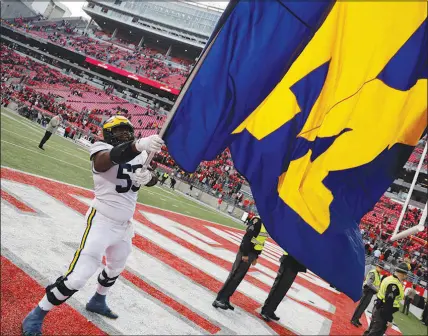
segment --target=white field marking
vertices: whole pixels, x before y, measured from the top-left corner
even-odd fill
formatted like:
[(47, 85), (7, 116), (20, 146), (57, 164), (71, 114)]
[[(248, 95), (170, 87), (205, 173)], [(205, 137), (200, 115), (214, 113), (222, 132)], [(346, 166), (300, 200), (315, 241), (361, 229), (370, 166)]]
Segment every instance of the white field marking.
[[(293, 283), (292, 287), (294, 291), (289, 291), (287, 295), (288, 296), (294, 299), (314, 306), (320, 309), (330, 312), (334, 312), (335, 307), (323, 298), (302, 286), (296, 283)], [(264, 273), (261, 273), (255, 271), (254, 275), (250, 270), (250, 274), (271, 287), (277, 274), (269, 268), (262, 265), (259, 262), (252, 270), (256, 269)], [(229, 235), (229, 231), (225, 232), (216, 228), (208, 227), (212, 232), (218, 235), (223, 238), (232, 242), (239, 246), (241, 241), (234, 237)], [(265, 251), (263, 251), (260, 257), (269, 261), (278, 266), (280, 264), (278, 259), (273, 259), (265, 255)]]
[[(4, 165), (0, 165), (1, 168), (3, 168), (20, 173), (40, 178), (51, 181), (56, 183), (73, 187), (76, 187), (85, 190), (93, 192), (93, 189), (86, 188), (81, 186), (75, 185), (57, 180), (47, 177), (42, 176), (40, 175), (27, 172), (17, 169), (9, 167)], [(152, 208), (155, 209), (160, 210), (174, 214), (182, 215), (186, 217), (198, 220), (206, 223), (213, 224), (221, 226), (228, 228), (230, 228), (230, 226), (223, 224), (192, 216), (182, 214), (182, 213), (177, 212), (170, 210), (165, 209), (151, 205), (146, 204), (139, 202), (138, 203), (146, 207)], [(237, 228), (234, 229), (243, 231), (243, 229)], [(190, 206), (194, 206), (196, 205), (188, 204)]]
[[(265, 244), (264, 251), (267, 251), (269, 255), (275, 259), (279, 258), (283, 253), (282, 249), (277, 245), (268, 241)], [(229, 229), (228, 233), (235, 237), (240, 241), (242, 240), (243, 235), (241, 232), (237, 232), (231, 231)]]
[[(320, 321), (320, 316), (311, 310), (306, 311), (302, 310), (302, 306), (299, 305), (286, 299), (280, 306), (286, 308), (284, 312), (287, 317), (282, 316), (284, 321), (290, 325), (286, 325), (287, 328), (292, 330), (297, 327), (296, 332), (300, 332), (305, 334), (312, 333), (317, 329), (324, 332), (329, 325), (329, 320), (324, 319)], [(178, 251), (174, 253), (184, 259), (189, 259), (187, 258), (183, 258), (190, 254), (190, 258), (189, 262), (192, 264), (199, 256), (186, 249), (165, 237), (163, 237), (156, 232), (147, 228), (142, 225), (137, 225), (137, 230), (143, 228), (143, 231), (148, 232), (145, 236), (161, 246), (165, 247), (169, 250), (173, 249)], [(261, 302), (265, 299), (266, 293), (255, 287), (244, 283), (241, 286), (246, 293), (249, 289), (253, 289), (249, 296), (254, 298)], [(214, 272), (218, 272), (220, 269), (221, 276), (225, 278), (228, 272), (215, 265)], [(48, 211), (52, 211), (56, 214), (61, 213), (63, 216), (63, 211), (54, 210), (49, 204), (46, 208)], [(68, 234), (63, 232), (62, 228), (58, 228), (58, 230), (62, 236), (69, 236)], [(26, 189), (22, 194), (25, 201), (25, 194), (27, 198), (29, 194)], [(291, 311), (296, 312), (297, 316), (290, 316)], [(309, 321), (311, 321), (311, 327), (304, 326)], [(202, 258), (202, 264), (210, 263)], [(214, 275), (212, 270), (210, 270), (206, 273)], [(83, 230), (83, 221), (82, 219), (81, 230)], [(62, 266), (66, 268), (68, 263)], [(196, 267), (201, 268), (200, 266), (196, 265)], [(245, 287), (249, 287), (246, 291)], [(300, 317), (300, 324), (299, 321), (299, 315)]]
[[(236, 312), (240, 317), (239, 319), (241, 323), (236, 323), (236, 316), (228, 315), (216, 309), (213, 316), (213, 309), (211, 303), (215, 298), (215, 294), (204, 288), (195, 284), (191, 293), (189, 293), (189, 287), (188, 285), (176, 287), (170, 284), (178, 285), (177, 281), (171, 282), (174, 274), (170, 273), (166, 277), (164, 273), (159, 273), (158, 268), (147, 267), (147, 259), (143, 262), (138, 261), (140, 255), (136, 255), (134, 247), (134, 256), (130, 258), (128, 264), (131, 269), (136, 269), (142, 276), (146, 277), (156, 285), (158, 286), (162, 286), (165, 291), (170, 293), (182, 300), (187, 301), (185, 305), (194, 305), (211, 319), (215, 318), (214, 320), (223, 324), (228, 328), (232, 330), (246, 328), (250, 328), (239, 334), (247, 334), (251, 331), (252, 334), (271, 334), (272, 332), (267, 325), (237, 307)], [(58, 212), (58, 208), (50, 204), (45, 206), (50, 208), (48, 214), (50, 216), (60, 213), (66, 213), (68, 220), (73, 216), (66, 212)], [(195, 297), (204, 298), (204, 300), (194, 300), (195, 296), (193, 290), (205, 291), (207, 294)], [(182, 237), (191, 243), (195, 243), (196, 239), (190, 236)], [(41, 204), (34, 204), (25, 199), (30, 206), (39, 209)], [(19, 197), (25, 194), (32, 199), (31, 194), (25, 190), (21, 193), (19, 193)], [(88, 198), (80, 197), (78, 198), (88, 204), (92, 203)], [(181, 277), (186, 283), (190, 282), (184, 276), (176, 275), (174, 277)], [(141, 226), (139, 222), (134, 221), (138, 233), (138, 228)], [(109, 295), (111, 302), (116, 302), (115, 298)], [(234, 254), (227, 251), (225, 252), (230, 254), (232, 259), (234, 258)], [(177, 230), (168, 230), (173, 233), (180, 232)], [(177, 223), (170, 221), (168, 224), (174, 223), (176, 225), (182, 226)], [(165, 228), (170, 227), (170, 225), (161, 225)], [(118, 292), (118, 296), (122, 296), (122, 292)], [(14, 184), (14, 182), (8, 182), (5, 184)], [(86, 296), (91, 294), (86, 291), (85, 291)], [(67, 222), (67, 226), (74, 226)], [(119, 313), (120, 312), (115, 306), (115, 310)], [(68, 264), (64, 264), (63, 267), (66, 268)], [(169, 220), (161, 216), (164, 220), (169, 221)], [(199, 259), (209, 262), (203, 258)], [(140, 268), (142, 264), (145, 268)], [(22, 185), (24, 188), (29, 186)], [(78, 237), (82, 235), (73, 235)], [(156, 263), (163, 265), (162, 263), (158, 262)], [(38, 199), (42, 199), (40, 195)], [(84, 222), (81, 218), (80, 222)], [(69, 233), (65, 236), (69, 237)], [(187, 250), (183, 246), (182, 249)], [(74, 223), (78, 222), (76, 219)], [(135, 258), (138, 260), (134, 262)], [(36, 188), (30, 187), (36, 190)], [(83, 301), (85, 298), (83, 295)]]
[(173, 207), (177, 207), (178, 209), (179, 206), (175, 204), (172, 204)]
[[(174, 241), (143, 225), (136, 225), (136, 232), (197, 268), (223, 282), (229, 276), (229, 271), (202, 257), (198, 254), (185, 248)], [(282, 308), (284, 322), (284, 326), (292, 331), (302, 334), (318, 334), (331, 326), (331, 321), (323, 316), (300, 304), (286, 297), (280, 305), (278, 309)], [(236, 254), (228, 250), (220, 248), (215, 248), (189, 235), (178, 229), (182, 225), (162, 216), (141, 211), (141, 212), (148, 220), (193, 245), (211, 254), (228, 261), (232, 262), (236, 259)], [(267, 294), (265, 291), (255, 286), (244, 279), (237, 290), (262, 304), (266, 298)], [(318, 307), (321, 309), (326, 308), (322, 298), (318, 298), (320, 299)], [(264, 271), (270, 270), (263, 266), (257, 265)], [(316, 300), (316, 293), (310, 296)], [(302, 290), (301, 296), (305, 295)], [(307, 299), (303, 301), (307, 304)], [(288, 313), (289, 310), (294, 313)]]
[(277, 261), (279, 260), (278, 256), (274, 255), (270, 252), (268, 251), (270, 250), (266, 249), (266, 244), (265, 242), (265, 247), (263, 249), (262, 255), (266, 258), (270, 260)]
[[(332, 288), (329, 284), (308, 270), (307, 274), (299, 272), (298, 276), (320, 287), (328, 290), (334, 293), (340, 293), (336, 289)], [(242, 234), (235, 232), (227, 230), (227, 232), (232, 236), (229, 236), (222, 231), (212, 227), (208, 227), (210, 230), (226, 239), (239, 245), (242, 238)], [(283, 253), (281, 248), (275, 244), (267, 242), (267, 246), (273, 249), (280, 251), (280, 256)], [(279, 265), (279, 257), (274, 260), (267, 259), (276, 265)], [(263, 252), (261, 257), (265, 257), (265, 252)], [(239, 239), (234, 237), (240, 237)]]
[[(204, 235), (200, 232), (171, 220), (163, 216), (154, 214), (148, 212), (142, 211), (138, 211), (148, 219), (154, 224), (159, 226), (192, 244), (199, 247), (204, 249), (208, 248), (211, 254), (219, 253), (218, 249), (204, 243), (220, 245), (218, 242)], [(92, 199), (87, 198), (82, 196), (73, 195), (73, 197), (84, 203), (89, 206), (92, 204)], [(232, 261), (234, 260), (234, 255), (231, 251), (225, 260)], [(166, 222), (166, 225), (159, 225), (160, 222)], [(229, 251), (223, 249), (227, 255)], [(157, 220), (152, 221), (153, 217)], [(203, 242), (203, 246), (199, 244)], [(200, 243), (198, 239), (202, 241)], [(160, 220), (156, 219), (160, 218)]]
[(242, 239), (243, 235), (243, 233), (231, 231), (228, 231), (229, 234), (233, 236), (239, 240)]
[[(13, 146), (15, 146), (28, 151), (36, 153), (43, 156), (48, 157), (52, 159), (69, 165), (75, 167), (89, 172), (90, 170), (89, 168), (85, 168), (80, 166), (75, 165), (66, 161), (62, 160), (46, 154), (42, 153), (41, 150), (36, 151), (19, 145), (6, 141), (2, 139), (1, 142), (9, 144)], [(89, 161), (88, 162), (89, 164)]]
[[(13, 131), (11, 131), (2, 127), (1, 129), (2, 131), (6, 131), (20, 136), (20, 138), (28, 139), (29, 140), (34, 143), (39, 143), (39, 141), (33, 139), (28, 137), (23, 136), (20, 134)], [(89, 152), (88, 155), (88, 159), (85, 159), (76, 155), (72, 154), (69, 152), (63, 149), (60, 149), (61, 153), (72, 156), (85, 162), (89, 162)], [(54, 147), (59, 147), (66, 148), (66, 147), (56, 144), (55, 145), (50, 144), (44, 146), (54, 149), (56, 148)]]
[[(8, 112), (14, 115), (12, 116), (6, 113), (2, 112), (1, 115), (3, 115), (8, 118), (14, 120), (14, 121), (23, 125), (41, 134), (44, 134), (46, 130), (41, 126), (35, 123), (30, 121), (23, 117), (13, 112)], [(78, 150), (83, 152), (87, 154), (90, 152), (80, 147), (76, 144), (72, 142), (71, 141), (59, 136), (58, 138), (64, 140), (62, 141), (67, 141), (72, 143), (75, 147)], [(62, 146), (64, 145), (60, 145), (58, 146)]]
[(240, 239), (229, 234), (229, 232), (221, 230), (217, 228), (213, 227), (206, 227), (214, 233), (231, 242), (239, 246), (242, 240), (242, 238)]
[[(266, 250), (270, 252), (271, 256), (275, 259), (275, 258), (279, 258), (283, 253), (283, 250), (277, 245), (273, 243), (267, 241), (265, 244), (265, 246), (264, 250)], [(241, 240), (243, 235), (239, 232), (229, 231), (227, 232), (236, 237), (240, 240)]]
[[(372, 313), (371, 313), (366, 310), (365, 313), (365, 314), (367, 321), (368, 325), (370, 325), (371, 321), (371, 319)], [(394, 324), (393, 325), (391, 328), (396, 331), (400, 333), (401, 333), (400, 329)]]
[(182, 224), (179, 228), (182, 230), (183, 230), (192, 235), (209, 244), (217, 245), (221, 245), (218, 242), (206, 236), (200, 232), (193, 229), (187, 226), (183, 225)]
[[(24, 216), (11, 206), (2, 207), (2, 230), (1, 241), (2, 245), (51, 281), (55, 281), (59, 274), (65, 272), (74, 253), (73, 249), (63, 243), (66, 242), (78, 245), (85, 228), (85, 222), (84, 217), (35, 187), (2, 180), (2, 186), (34, 208), (48, 215), (48, 217), (32, 216)], [(109, 292), (109, 301), (113, 308), (121, 317), (116, 320), (102, 319), (109, 325), (125, 335), (150, 334), (174, 334), (178, 335), (187, 334), (202, 334), (198, 327), (173, 313), (165, 306), (157, 301), (152, 299), (134, 286), (130, 286), (119, 278), (115, 285), (113, 290)], [(72, 297), (84, 306), (89, 298), (93, 295), (97, 282), (96, 277), (100, 270), (94, 274), (86, 286)], [(90, 320), (92, 315), (86, 311), (81, 313)]]
[[(287, 296), (296, 300), (307, 304), (331, 313), (335, 313), (335, 306), (330, 303), (326, 300), (321, 297), (317, 294), (303, 286), (295, 282), (294, 282), (291, 287), (289, 291), (287, 292)], [(258, 272), (255, 272), (252, 276), (256, 278), (270, 287), (274, 284), (274, 278)], [(274, 277), (276, 277), (276, 273), (268, 269), (270, 272), (269, 273), (273, 273)], [(266, 270), (263, 271), (267, 273)]]
[[(318, 286), (338, 294), (340, 292), (329, 286), (329, 284), (314, 274), (310, 270), (306, 273), (298, 273), (298, 276)], [(60, 181), (50, 178), (35, 174), (30, 173), (20, 170), (1, 165), (2, 168), (6, 168), (10, 170), (41, 178), (61, 184), (79, 188), (93, 192), (93, 190), (79, 186)], [(230, 226), (219, 223), (214, 222), (196, 217), (187, 215), (177, 212), (142, 203), (139, 203), (150, 208), (156, 209), (164, 211), (175, 214), (183, 215), (187, 217), (211, 224), (219, 225), (225, 227), (230, 228)], [(209, 226), (208, 225), (208, 229), (219, 235), (225, 232)], [(233, 240), (226, 234), (224, 238), (235, 243), (239, 245), (241, 240)], [(228, 231), (232, 234), (241, 236), (243, 235), (236, 232)], [(279, 265), (279, 262), (276, 260), (271, 260), (275, 265)], [(56, 160), (60, 160), (44, 154), (41, 154), (50, 157)], [(244, 229), (236, 228), (236, 230), (244, 231)], [(189, 204), (188, 205), (196, 207), (195, 205)], [(276, 246), (275, 243), (271, 245)], [(187, 210), (186, 213), (190, 214)]]
[(330, 286), (329, 284), (320, 278), (316, 276), (312, 275), (310, 271), (306, 272), (308, 273), (303, 273), (299, 272), (298, 275), (300, 277), (320, 287), (328, 290), (334, 293), (339, 294), (340, 292), (331, 287)]
[[(0, 141), (23, 149), (32, 152), (37, 153), (43, 156), (45, 156), (57, 161), (82, 169), (82, 170), (91, 171), (91, 169), (90, 168), (86, 169), (87, 168), (80, 167), (68, 162), (62, 160), (46, 154), (42, 153), (41, 150), (37, 151), (31, 149), (3, 140)], [(212, 212), (209, 210), (194, 204), (189, 204), (188, 201), (183, 201), (174, 197), (171, 197), (167, 195), (160, 194), (156, 192), (152, 192), (153, 194), (162, 195), (163, 197), (159, 198), (163, 201), (166, 201), (166, 199), (170, 199), (184, 204), (187, 206), (190, 206), (206, 212)], [(6, 166), (1, 166), (10, 169), (12, 169)], [(89, 164), (90, 160), (87, 160), (88, 164)], [(40, 176), (39, 177), (45, 178), (47, 177)], [(28, 174), (29, 173), (21, 171), (24, 173)], [(150, 206), (143, 203), (140, 203), (148, 206)], [(215, 223), (216, 224), (222, 225), (223, 224)], [(181, 214), (183, 213), (178, 213)], [(215, 222), (210, 222), (213, 223)]]
[(160, 189), (164, 192), (170, 194), (175, 196), (175, 195), (174, 193), (170, 191), (165, 188), (159, 187), (160, 186), (156, 186), (154, 187)]
[(155, 258), (138, 249), (134, 249), (133, 253), (128, 260), (128, 267), (143, 277), (148, 279), (165, 294), (172, 297), (208, 320), (216, 322), (216, 324), (228, 329), (226, 333), (241, 335), (249, 334), (258, 335), (269, 335), (274, 333), (270, 327), (258, 318), (237, 307), (232, 314), (225, 313), (219, 309), (213, 309), (211, 304), (215, 299), (215, 293), (196, 283), (192, 279), (187, 277)]
[[(243, 235), (240, 235), (240, 238), (237, 238), (236, 235), (232, 235), (231, 233), (233, 233), (231, 231), (227, 230), (224, 231), (213, 227), (206, 227), (214, 233), (238, 246), (240, 246), (242, 239)], [(279, 264), (278, 258), (273, 258), (264, 251), (263, 252), (260, 257), (265, 259), (278, 266)]]
[[(185, 199), (185, 200), (180, 199), (180, 196), (176, 194), (173, 194), (173, 197), (164, 194), (164, 189), (160, 187), (156, 186), (155, 188), (159, 189), (163, 192), (160, 193), (153, 189), (152, 193), (175, 201), (178, 202), (191, 206), (203, 211), (210, 212), (214, 214), (219, 214), (218, 212), (211, 209), (207, 206), (205, 207), (197, 204), (200, 203), (193, 200), (189, 200)], [(191, 201), (190, 205), (188, 201)], [(196, 204), (191, 204), (192, 203), (198, 203)]]
[(211, 210), (214, 214), (221, 215), (226, 218), (230, 219), (239, 224), (244, 225), (244, 223), (239, 219), (232, 216), (227, 213), (225, 213), (214, 207), (202, 202), (179, 190), (175, 190), (177, 194), (181, 194), (181, 197), (201, 205), (202, 206), (207, 209)]
[(283, 254), (283, 250), (280, 246), (275, 243), (272, 243), (268, 241), (267, 244), (267, 248), (273, 252), (279, 253), (278, 254), (278, 255), (282, 255)]
[[(13, 112), (9, 109), (5, 109), (10, 113), (19, 118), (25, 121), (25, 123), (11, 116), (4, 112), (0, 113), (13, 120), (39, 132), (44, 133), (44, 129), (21, 116)], [(199, 202), (202, 207), (194, 204), (190, 204), (186, 201), (164, 195), (163, 196), (176, 201), (199, 209), (204, 211), (211, 212), (214, 214), (225, 216), (219, 212), (212, 209), (207, 205), (203, 203)], [(86, 153), (88, 153), (88, 151), (81, 148), (76, 144), (74, 144), (77, 149)], [(165, 191), (160, 186), (155, 187)], [(195, 200), (189, 200), (193, 203), (196, 203)], [(219, 223), (211, 222), (216, 224), (223, 225)], [(162, 195), (161, 194), (154, 192), (156, 194)], [(173, 194), (177, 197), (179, 195)], [(178, 213), (181, 214), (183, 213)]]
[[(14, 115), (11, 115), (7, 113), (2, 111), (1, 114), (2, 115), (20, 124), (37, 132), (41, 134), (42, 134), (45, 129), (44, 129), (40, 126), (38, 126), (32, 122), (21, 116), (13, 112), (8, 112)], [(21, 120), (17, 119), (19, 118), (23, 120)]]

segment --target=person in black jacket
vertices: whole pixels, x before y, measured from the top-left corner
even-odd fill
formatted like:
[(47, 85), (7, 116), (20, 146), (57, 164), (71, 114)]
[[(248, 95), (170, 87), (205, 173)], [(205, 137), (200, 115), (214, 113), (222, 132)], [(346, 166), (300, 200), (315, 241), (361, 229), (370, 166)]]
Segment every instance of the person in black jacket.
[(262, 318), (267, 322), (271, 320), (277, 321), (281, 318), (275, 315), (275, 311), (281, 302), (292, 285), (299, 271), (300, 272), (306, 272), (306, 267), (300, 263), (292, 256), (285, 251), (282, 257), (281, 255), (280, 261), (281, 263), (278, 271), (277, 276), (266, 300), (262, 308), (261, 313)]
[(230, 298), (233, 294), (245, 276), (251, 265), (256, 265), (258, 256), (260, 255), (264, 247), (264, 243), (268, 236), (267, 232), (259, 217), (253, 217), (250, 224), (247, 228), (246, 232), (243, 238), (237, 255), (228, 278), (219, 292), (216, 299), (212, 304), (216, 308), (220, 308), (225, 310), (229, 309), (234, 310), (234, 308), (230, 303)]

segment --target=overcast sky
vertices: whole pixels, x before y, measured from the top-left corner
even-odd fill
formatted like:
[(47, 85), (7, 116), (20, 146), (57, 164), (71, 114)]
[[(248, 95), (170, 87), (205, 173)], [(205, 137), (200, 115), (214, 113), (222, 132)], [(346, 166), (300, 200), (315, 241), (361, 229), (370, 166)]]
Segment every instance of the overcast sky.
[[(82, 9), (82, 6), (87, 2), (85, 1), (77, 1), (70, 0), (66, 1), (59, 1), (62, 3), (66, 5), (70, 10), (72, 14), (72, 16), (83, 16), (89, 18)], [(217, 7), (224, 8), (227, 6), (228, 0), (224, 0), (226, 1), (199, 1), (204, 4)]]

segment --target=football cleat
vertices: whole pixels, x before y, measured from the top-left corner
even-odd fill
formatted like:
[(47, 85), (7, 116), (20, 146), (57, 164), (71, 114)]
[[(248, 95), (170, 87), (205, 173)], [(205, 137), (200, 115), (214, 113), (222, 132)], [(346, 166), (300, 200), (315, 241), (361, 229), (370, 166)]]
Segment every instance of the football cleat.
[(111, 310), (106, 304), (105, 295), (101, 295), (97, 293), (96, 293), (87, 304), (86, 306), (86, 310), (106, 317), (112, 319), (117, 319), (118, 315)]
[(42, 326), (44, 318), (48, 312), (49, 311), (44, 311), (37, 305), (25, 318), (22, 323), (22, 332), (23, 336), (41, 336), (42, 334)]

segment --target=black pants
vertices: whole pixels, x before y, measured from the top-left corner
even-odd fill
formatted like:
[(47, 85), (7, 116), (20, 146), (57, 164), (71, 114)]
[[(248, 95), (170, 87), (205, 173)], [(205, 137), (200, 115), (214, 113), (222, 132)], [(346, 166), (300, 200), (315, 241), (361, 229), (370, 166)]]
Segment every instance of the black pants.
[(299, 271), (300, 272), (306, 272), (306, 268), (302, 265), (290, 255), (283, 255), (280, 260), (281, 261), (279, 269), (276, 278), (267, 298), (262, 308), (262, 313), (269, 315), (275, 312), (277, 308), (283, 299), (293, 283)]
[(47, 131), (46, 131), (44, 136), (41, 141), (39, 145), (39, 147), (43, 147), (43, 146), (51, 136), (52, 134), (51, 132)]
[(423, 311), (422, 316), (422, 320), (427, 326), (428, 324), (428, 300), (427, 302), (425, 302), (424, 310)]
[(357, 306), (353, 315), (351, 321), (359, 321), (362, 315), (369, 305), (371, 301), (374, 294), (375, 293), (371, 290), (367, 288), (368, 289), (363, 289), (363, 295), (360, 300), (358, 306)]
[(405, 297), (404, 302), (403, 311), (401, 312), (407, 315), (409, 314), (409, 310), (410, 304), (411, 304), (413, 300), (411, 298), (407, 297)]
[(217, 300), (224, 302), (229, 302), (230, 298), (236, 290), (239, 285), (242, 281), (251, 265), (251, 264), (258, 256), (255, 252), (250, 252), (248, 256), (248, 262), (242, 261), (242, 253), (239, 251), (237, 255), (231, 271), (228, 278), (219, 292), (217, 296)]
[(378, 308), (375, 306), (373, 310), (373, 312), (371, 322), (368, 329), (364, 332), (363, 336), (383, 336), (386, 331), (387, 327), (387, 322), (389, 322), (382, 318), (381, 313), (381, 309), (383, 308)]

